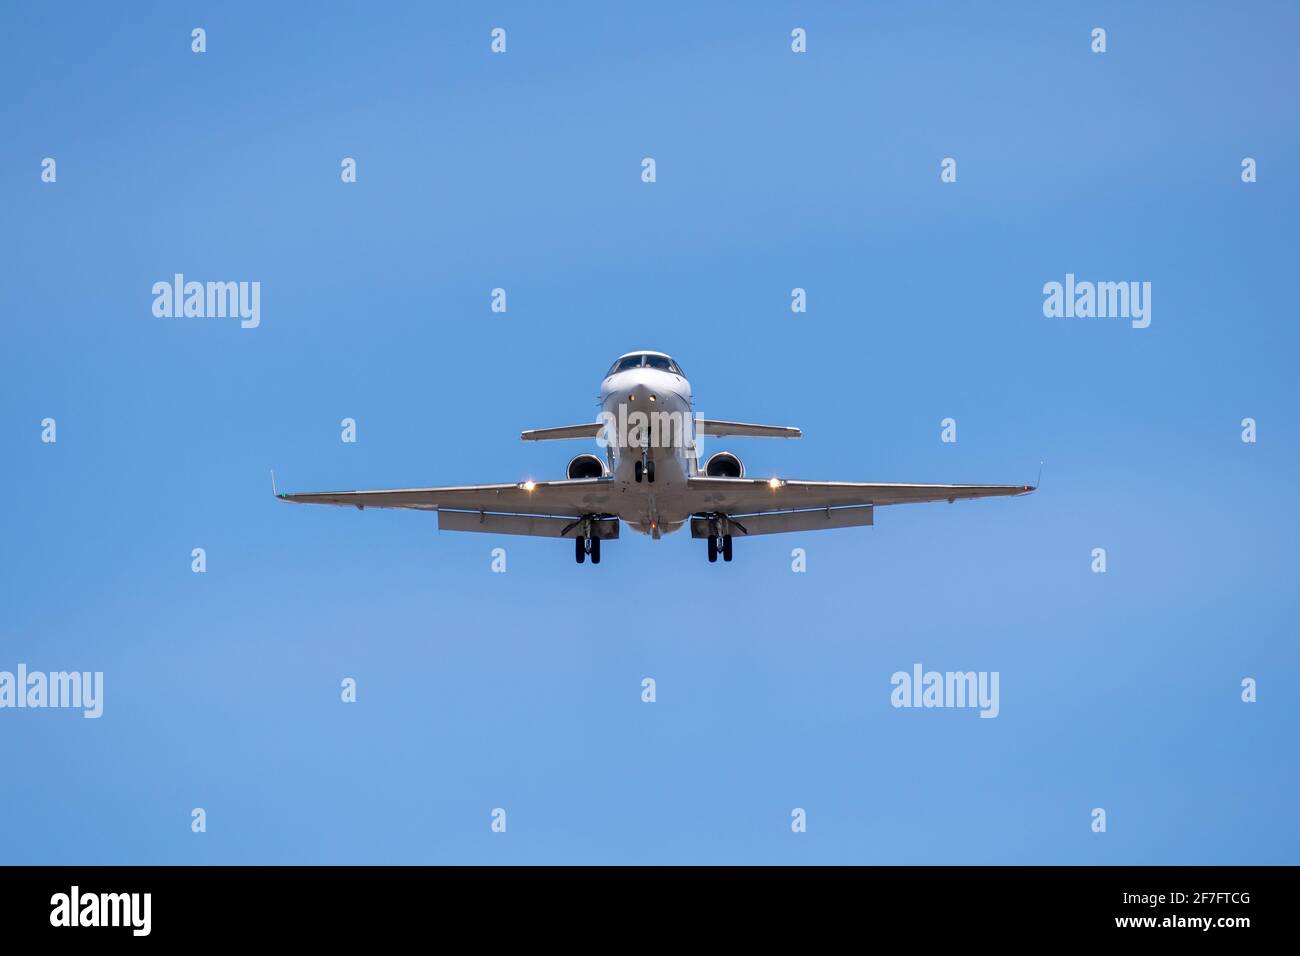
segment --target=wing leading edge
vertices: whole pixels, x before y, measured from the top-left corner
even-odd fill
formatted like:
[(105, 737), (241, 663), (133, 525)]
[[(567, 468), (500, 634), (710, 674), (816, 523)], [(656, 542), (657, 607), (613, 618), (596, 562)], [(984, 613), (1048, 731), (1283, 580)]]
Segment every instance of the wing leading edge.
[(889, 483), (816, 482), (811, 481), (717, 478), (700, 476), (690, 478), (687, 483), (692, 513), (713, 513), (739, 517), (802, 510), (961, 500), (1030, 494), (1036, 489), (1032, 485), (913, 484)]
[(429, 511), (460, 511), (515, 515), (561, 517), (573, 519), (587, 515), (608, 513), (612, 501), (611, 478), (594, 478), (512, 484), (476, 485), (384, 490), (372, 490), (296, 493), (277, 493), (276, 497), (283, 501), (364, 508), (399, 508)]

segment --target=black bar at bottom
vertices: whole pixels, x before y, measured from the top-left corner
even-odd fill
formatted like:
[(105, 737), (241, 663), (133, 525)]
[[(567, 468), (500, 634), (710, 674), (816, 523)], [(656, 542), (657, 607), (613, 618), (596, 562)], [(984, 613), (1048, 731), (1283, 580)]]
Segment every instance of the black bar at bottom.
[(624, 931), (630, 944), (647, 933), (664, 945), (695, 928), (733, 941), (847, 931), (860, 940), (881, 932), (988, 941), (1045, 933), (1060, 936), (1182, 940), (1195, 936), (1226, 942), (1285, 930), (1297, 874), (1294, 868), (1212, 867), (1143, 868), (1009, 867), (719, 868), (557, 867), (512, 868), (376, 867), (0, 867), (0, 924), (7, 940), (35, 936), (93, 946), (138, 938), (201, 943), (277, 940), (338, 942), (427, 938), (449, 944), (463, 930), (484, 941), (518, 933), (531, 940), (596, 932), (612, 946)]

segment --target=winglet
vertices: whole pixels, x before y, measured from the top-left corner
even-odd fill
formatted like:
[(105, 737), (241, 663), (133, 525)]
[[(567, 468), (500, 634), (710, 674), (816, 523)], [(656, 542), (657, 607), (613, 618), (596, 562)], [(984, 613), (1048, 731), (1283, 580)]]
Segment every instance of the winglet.
[(276, 488), (276, 483), (275, 479), (274, 470), (270, 469), (273, 494), (276, 498), (280, 497)]
[(1034, 485), (1025, 485), (1022, 494), (1027, 494), (1035, 492), (1041, 487), (1041, 482), (1043, 466), (1043, 462), (1041, 459), (1038, 475)]

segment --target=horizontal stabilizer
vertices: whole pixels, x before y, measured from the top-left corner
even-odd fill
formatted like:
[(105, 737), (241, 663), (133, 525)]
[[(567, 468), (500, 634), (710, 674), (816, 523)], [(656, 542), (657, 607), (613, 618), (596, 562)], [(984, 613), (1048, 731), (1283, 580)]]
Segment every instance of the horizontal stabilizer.
[(719, 436), (785, 438), (801, 438), (801, 430), (794, 427), (744, 423), (702, 419), (696, 423), (701, 434), (709, 436)]
[(521, 439), (527, 441), (563, 440), (568, 439), (595, 438), (599, 435), (603, 425), (600, 421), (593, 423), (528, 430), (521, 432)]

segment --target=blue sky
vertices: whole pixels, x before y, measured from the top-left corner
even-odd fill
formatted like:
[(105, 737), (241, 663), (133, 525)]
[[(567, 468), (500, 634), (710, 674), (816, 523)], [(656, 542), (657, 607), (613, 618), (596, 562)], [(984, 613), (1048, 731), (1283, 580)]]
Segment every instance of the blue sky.
[[(1, 364), (0, 668), (104, 671), (104, 714), (0, 709), (0, 863), (1296, 863), (1296, 466), (1296, 10), (1289, 4), (915, 4), (321, 4), (309, 13), (253, 3), (8, 6), (0, 36), (0, 302), (6, 319)], [(802, 426), (802, 442), (727, 441), (754, 474), (841, 480), (1025, 482), (1046, 459), (1043, 490), (1028, 498), (879, 509), (875, 527), (738, 542), (734, 563), (707, 565), (701, 541), (627, 535), (582, 568), (558, 541), (438, 533), (433, 515), (286, 506), (271, 498), (268, 468), (286, 489), (375, 488), (557, 477), (582, 443), (523, 445), (519, 430), (593, 419), (599, 378), (617, 353), (648, 346), (678, 357), (706, 416)], [(261, 326), (153, 317), (151, 285), (174, 275), (261, 282)], [(891, 708), (889, 676), (918, 662), (932, 669), (999, 671), (1001, 714)], [(1152, 324), (1044, 318), (1042, 285), (1065, 277), (1152, 282)], [(493, 26), (507, 29), (508, 53), (488, 52)], [(957, 158), (958, 182), (939, 183), (939, 161)], [(340, 182), (342, 157), (357, 158), (358, 183)], [(789, 311), (794, 286), (808, 289), (808, 313)], [(339, 441), (341, 418), (357, 419), (357, 444)], [(1258, 680), (1258, 703), (1240, 702), (1242, 677)], [(1105, 55), (1088, 50), (1094, 26), (1109, 31)], [(790, 53), (793, 27), (808, 30), (808, 53)], [(496, 286), (509, 291), (505, 316), (487, 308)], [(1090, 573), (1092, 548), (1107, 549), (1108, 573)], [(356, 678), (359, 702), (340, 703), (339, 683)], [(191, 808), (207, 810), (208, 833), (190, 832)], [(1259, 182), (1240, 182), (1244, 156), (1258, 160)], [(957, 419), (957, 443), (939, 442), (942, 418)], [(492, 808), (507, 809), (507, 833), (489, 832)], [(192, 27), (207, 29), (208, 52), (190, 52)], [(656, 158), (658, 182), (640, 182), (642, 157)], [(489, 571), (496, 546), (508, 549), (508, 573)], [(1107, 809), (1107, 833), (1090, 831), (1091, 808)], [(1239, 440), (1245, 416), (1258, 420), (1258, 443)], [(793, 807), (807, 810), (808, 833), (790, 832)], [(207, 549), (207, 573), (190, 572), (192, 548)], [(807, 550), (807, 573), (791, 573), (791, 548)], [(57, 444), (40, 442), (43, 418), (57, 419)], [(45, 156), (57, 159), (57, 183), (39, 181)], [(641, 703), (643, 677), (656, 678), (658, 701)]]

